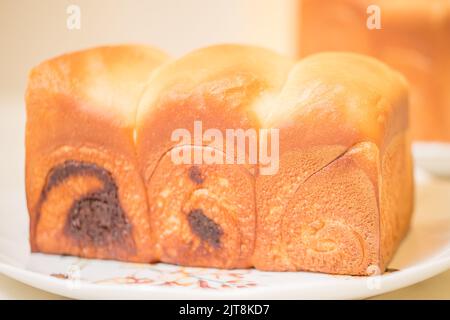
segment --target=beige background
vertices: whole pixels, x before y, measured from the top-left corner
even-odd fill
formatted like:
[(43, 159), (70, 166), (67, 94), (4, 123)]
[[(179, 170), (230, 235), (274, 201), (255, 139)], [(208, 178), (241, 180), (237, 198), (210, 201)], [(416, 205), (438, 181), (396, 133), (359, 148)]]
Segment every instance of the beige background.
[[(11, 110), (20, 106), (25, 88), (28, 70), (41, 61), (68, 51), (104, 44), (123, 43), (145, 43), (159, 47), (177, 57), (195, 48), (215, 43), (232, 42), (247, 43), (265, 46), (292, 56), (294, 51), (295, 25), (295, 16), (298, 11), (295, 0), (162, 0), (158, 1), (130, 0), (0, 0), (0, 102), (0, 116), (8, 126), (1, 128), (3, 135), (23, 127), (23, 110)], [(17, 137), (1, 147), (0, 165), (2, 174), (0, 181), (0, 188), (20, 189), (23, 183), (23, 146), (16, 142), (24, 137)], [(443, 274), (421, 283), (380, 297), (385, 298), (439, 298), (450, 299), (450, 270)], [(35, 298), (58, 298), (58, 297), (30, 287), (0, 275), (0, 299)], [(81, 30), (68, 30), (66, 26), (67, 8), (71, 4), (78, 4), (81, 10)], [(7, 175), (12, 179), (4, 179), (3, 173), (14, 171), (18, 175)]]
[[(215, 43), (232, 42), (256, 44), (272, 48), (280, 52), (288, 54), (293, 54), (293, 43), (290, 38), (294, 29), (291, 25), (296, 12), (296, 0), (139, 0), (0, 0), (0, 37), (1, 41), (0, 78), (0, 94), (22, 94), (26, 84), (26, 77), (29, 69), (41, 61), (62, 53), (102, 44), (127, 43), (144, 43), (158, 47), (173, 55), (177, 56), (199, 47)], [(66, 10), (70, 4), (77, 4), (81, 10), (81, 30), (69, 30), (66, 26), (67, 15)]]

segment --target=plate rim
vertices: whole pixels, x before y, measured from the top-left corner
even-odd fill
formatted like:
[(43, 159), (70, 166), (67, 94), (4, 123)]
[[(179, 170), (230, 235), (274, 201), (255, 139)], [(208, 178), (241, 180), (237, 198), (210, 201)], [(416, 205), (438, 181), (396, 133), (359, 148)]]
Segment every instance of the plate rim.
[[(295, 283), (288, 283), (275, 288), (260, 287), (220, 290), (197, 288), (178, 288), (158, 286), (111, 284), (97, 284), (81, 281), (79, 288), (71, 288), (65, 280), (29, 270), (0, 261), (0, 273), (15, 280), (41, 290), (68, 298), (81, 299), (146, 299), (163, 300), (168, 298), (188, 300), (203, 299), (267, 299), (271, 300), (284, 299), (361, 299), (379, 295), (413, 285), (437, 275), (450, 269), (450, 252), (446, 252), (439, 258), (414, 265), (397, 272), (373, 277), (380, 280), (380, 287), (370, 289), (362, 283), (372, 277), (335, 276), (335, 281), (326, 282), (298, 287)], [(323, 287), (342, 283), (343, 279), (353, 290), (345, 290), (338, 295), (322, 294)], [(394, 283), (391, 278), (397, 278)]]

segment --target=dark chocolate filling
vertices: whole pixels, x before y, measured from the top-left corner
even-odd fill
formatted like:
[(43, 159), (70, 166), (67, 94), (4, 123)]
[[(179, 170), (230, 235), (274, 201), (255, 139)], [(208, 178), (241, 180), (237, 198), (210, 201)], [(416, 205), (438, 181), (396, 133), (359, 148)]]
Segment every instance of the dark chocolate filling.
[(188, 216), (188, 220), (190, 227), (194, 234), (198, 236), (203, 240), (207, 242), (216, 248), (220, 247), (220, 239), (223, 234), (223, 231), (221, 227), (211, 219), (204, 214), (202, 209), (194, 209), (189, 212)]
[(122, 245), (129, 244), (131, 239), (131, 226), (128, 222), (124, 211), (120, 204), (118, 196), (118, 190), (114, 180), (109, 172), (96, 164), (76, 161), (69, 160), (55, 167), (48, 173), (47, 182), (42, 192), (42, 202), (46, 200), (47, 195), (53, 187), (58, 185), (68, 178), (75, 175), (80, 176), (94, 176), (102, 182), (103, 186), (100, 190), (88, 193), (79, 199), (75, 200), (68, 213), (64, 229), (66, 234), (79, 241), (81, 245), (92, 244), (99, 246), (105, 246), (112, 243)]
[(197, 184), (202, 184), (204, 181), (200, 168), (197, 166), (191, 166), (188, 173), (191, 180), (192, 181)]

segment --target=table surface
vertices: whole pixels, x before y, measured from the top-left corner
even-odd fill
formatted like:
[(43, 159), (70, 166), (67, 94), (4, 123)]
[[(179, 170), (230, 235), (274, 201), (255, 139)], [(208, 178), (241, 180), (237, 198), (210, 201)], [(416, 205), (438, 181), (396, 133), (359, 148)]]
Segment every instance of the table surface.
[[(409, 287), (394, 291), (389, 293), (374, 297), (373, 299), (450, 299), (450, 270), (445, 272), (432, 278)], [(52, 294), (26, 285), (2, 275), (0, 275), (0, 299), (66, 299), (63, 297)]]

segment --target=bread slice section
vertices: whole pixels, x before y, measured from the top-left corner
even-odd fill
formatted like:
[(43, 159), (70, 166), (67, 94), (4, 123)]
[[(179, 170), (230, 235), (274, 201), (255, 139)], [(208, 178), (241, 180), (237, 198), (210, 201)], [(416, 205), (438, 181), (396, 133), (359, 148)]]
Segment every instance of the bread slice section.
[(42, 63), (31, 71), (26, 95), (27, 111), (26, 138), (26, 178), (27, 202), (30, 215), (30, 240), (32, 251), (39, 252), (75, 255), (89, 258), (112, 259), (148, 262), (152, 260), (152, 248), (149, 239), (149, 220), (146, 193), (137, 165), (134, 144), (134, 134), (136, 111), (139, 98), (152, 71), (166, 60), (166, 55), (157, 50), (143, 46), (124, 45), (91, 49), (64, 55)]
[(256, 178), (256, 187), (258, 220), (254, 260), (255, 267), (266, 270), (304, 270), (330, 273), (363, 275), (384, 270), (399, 242), (406, 232), (412, 210), (413, 188), (408, 122), (407, 86), (402, 76), (375, 59), (356, 54), (331, 52), (314, 55), (302, 60), (291, 70), (287, 81), (277, 100), (266, 113), (271, 115), (261, 125), (280, 128), (280, 171), (272, 176), (261, 176)]

